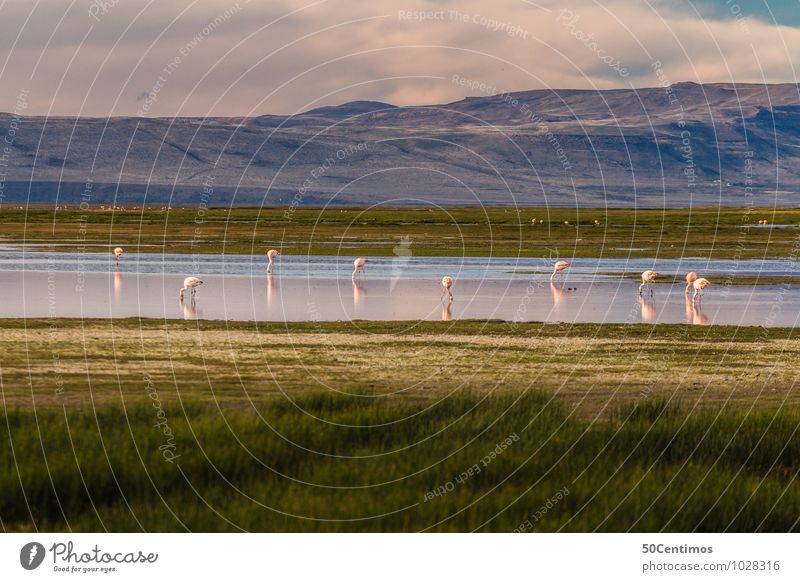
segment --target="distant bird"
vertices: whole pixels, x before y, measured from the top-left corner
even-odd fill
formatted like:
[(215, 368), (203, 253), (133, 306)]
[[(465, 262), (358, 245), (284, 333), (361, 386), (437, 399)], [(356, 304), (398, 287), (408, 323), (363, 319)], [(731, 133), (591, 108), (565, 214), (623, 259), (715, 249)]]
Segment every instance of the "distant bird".
[(116, 247), (113, 252), (116, 259), (117, 264), (118, 264), (120, 259), (124, 253), (124, 250), (120, 247)]
[(557, 274), (569, 267), (572, 263), (562, 260), (555, 263), (553, 272), (550, 278), (551, 283)]
[(197, 291), (197, 287), (203, 284), (203, 281), (197, 277), (191, 276), (193, 277), (187, 277), (184, 281), (184, 286), (180, 290), (180, 298), (182, 302), (184, 298), (184, 292), (187, 290), (191, 290), (191, 296), (193, 299)]
[(563, 223), (564, 225), (568, 225), (571, 223), (567, 220), (564, 220)]
[(594, 225), (596, 226), (600, 226), (601, 224), (601, 222), (600, 221), (595, 219), (594, 221)]
[(698, 276), (696, 272), (690, 272), (686, 275), (685, 279), (687, 284), (685, 290), (685, 294), (689, 294), (688, 293), (691, 287), (695, 280), (697, 280)]
[(355, 277), (358, 272), (368, 263), (368, 259), (360, 257), (354, 260), (354, 270), (351, 277)]
[(642, 282), (639, 287), (639, 295), (642, 295), (642, 290), (645, 286), (649, 290), (649, 295), (653, 295), (652, 285), (658, 273), (649, 269), (648, 271), (643, 272), (641, 276)]
[(444, 276), (442, 279), (442, 285), (445, 291), (449, 296), (449, 302), (453, 302), (453, 296), (451, 290), (450, 290), (452, 286), (454, 281), (452, 277), (448, 276)]
[(537, 219), (536, 218), (532, 218), (531, 220), (531, 224), (534, 225), (537, 223)]
[(276, 257), (280, 256), (280, 253), (276, 250), (273, 249), (268, 251), (267, 256), (269, 261), (268, 266), (266, 271), (267, 273), (271, 273), (272, 271), (272, 267)]
[(702, 278), (697, 278), (693, 283), (694, 293), (692, 299), (694, 302), (698, 296), (702, 299), (703, 293), (703, 289), (707, 286), (712, 284), (708, 279)]

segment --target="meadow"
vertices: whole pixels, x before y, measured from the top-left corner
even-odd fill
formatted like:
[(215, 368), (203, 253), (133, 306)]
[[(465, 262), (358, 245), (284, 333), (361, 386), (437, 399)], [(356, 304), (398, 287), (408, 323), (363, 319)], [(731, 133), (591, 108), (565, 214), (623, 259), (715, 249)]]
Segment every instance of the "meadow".
[(0, 433), (0, 524), (9, 531), (796, 531), (800, 517), (800, 489), (796, 486), (800, 445), (796, 363), (800, 344), (792, 329), (625, 325), (552, 325), (493, 322), (372, 322), (273, 324), (139, 320), (55, 320), (0, 320)]
[[(207, 208), (117, 207), (17, 207), (6, 205), (0, 215), (2, 242), (42, 244), (53, 250), (76, 250), (107, 252), (118, 244), (133, 252), (261, 254), (274, 247), (287, 254), (392, 256), (398, 244), (412, 243), (415, 256), (457, 256), (655, 258), (698, 257), (712, 259), (783, 258), (796, 255), (800, 246), (800, 208), (707, 207), (658, 210), (482, 207), (424, 208), (260, 207)], [(782, 227), (766, 228), (756, 225), (760, 219)]]

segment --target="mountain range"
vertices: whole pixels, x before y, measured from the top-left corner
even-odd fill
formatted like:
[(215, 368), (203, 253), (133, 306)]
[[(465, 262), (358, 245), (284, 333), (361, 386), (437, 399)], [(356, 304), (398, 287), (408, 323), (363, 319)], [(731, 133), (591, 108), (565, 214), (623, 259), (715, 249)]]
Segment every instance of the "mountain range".
[(401, 106), (364, 100), (320, 108), (293, 115), (267, 115), (248, 117), (107, 118), (18, 116), (0, 112), (0, 132), (4, 137), (0, 155), (0, 202), (159, 204), (341, 205), (472, 205), (477, 204), (634, 207), (671, 207), (698, 204), (800, 204), (800, 86), (793, 84), (707, 84), (681, 83), (665, 87), (611, 90), (538, 90), (473, 97), (442, 105)]

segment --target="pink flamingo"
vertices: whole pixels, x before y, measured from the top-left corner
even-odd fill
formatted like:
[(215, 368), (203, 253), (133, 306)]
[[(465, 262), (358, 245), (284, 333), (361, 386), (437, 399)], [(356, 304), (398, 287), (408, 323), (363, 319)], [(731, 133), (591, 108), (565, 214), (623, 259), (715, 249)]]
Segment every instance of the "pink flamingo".
[(272, 273), (272, 267), (276, 257), (280, 256), (280, 253), (276, 250), (273, 249), (268, 251), (267, 256), (269, 261), (267, 269), (267, 273), (270, 274)]
[(698, 295), (702, 300), (703, 293), (703, 289), (707, 286), (712, 284), (708, 279), (702, 278), (697, 278), (693, 283), (694, 293), (692, 298), (693, 302), (697, 299)]
[(685, 290), (685, 294), (688, 294), (689, 290), (694, 282), (698, 279), (698, 276), (696, 272), (689, 272), (686, 276), (685, 280), (687, 284)]
[(114, 255), (116, 259), (116, 263), (118, 264), (120, 259), (124, 253), (124, 250), (120, 247), (116, 247), (113, 252)]
[(555, 263), (553, 272), (550, 278), (550, 281), (553, 282), (555, 276), (562, 271), (571, 266), (571, 263), (566, 261), (561, 260)]
[(649, 295), (653, 295), (652, 285), (658, 273), (649, 269), (641, 274), (642, 282), (639, 287), (639, 295), (642, 295), (642, 291), (643, 287), (648, 287)]
[(203, 284), (203, 281), (197, 277), (187, 277), (184, 281), (184, 286), (180, 290), (180, 300), (183, 301), (184, 297), (184, 292), (191, 289), (191, 296), (193, 300), (194, 298), (198, 287)]
[(354, 260), (354, 270), (352, 275), (353, 279), (359, 271), (368, 263), (368, 259), (360, 257)]
[(445, 291), (449, 296), (449, 302), (452, 303), (453, 297), (451, 290), (450, 290), (454, 282), (453, 278), (449, 276), (442, 277), (442, 285)]

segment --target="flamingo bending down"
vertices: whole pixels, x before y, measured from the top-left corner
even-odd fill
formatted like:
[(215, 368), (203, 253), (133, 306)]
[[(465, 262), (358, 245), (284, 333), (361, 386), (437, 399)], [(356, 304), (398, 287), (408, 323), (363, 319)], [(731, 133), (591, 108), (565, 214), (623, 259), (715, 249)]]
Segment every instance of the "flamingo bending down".
[(113, 253), (116, 258), (116, 261), (118, 265), (120, 259), (124, 253), (124, 250), (120, 247), (116, 247), (113, 252)]
[(276, 257), (280, 256), (280, 252), (273, 249), (268, 251), (267, 256), (269, 261), (268, 266), (266, 272), (270, 275), (272, 271), (272, 267)]
[(454, 282), (453, 278), (449, 276), (442, 277), (442, 285), (445, 291), (449, 296), (449, 302), (452, 303), (453, 297), (451, 290), (450, 290)]
[(354, 260), (354, 270), (352, 275), (353, 279), (359, 271), (368, 263), (368, 259), (360, 257)]
[(708, 279), (702, 278), (697, 278), (693, 283), (694, 293), (692, 298), (693, 302), (695, 301), (698, 296), (698, 294), (702, 300), (703, 293), (703, 289), (707, 286), (712, 284)]
[(558, 272), (559, 273), (570, 266), (571, 266), (571, 263), (566, 261), (561, 260), (555, 263), (553, 272), (550, 278), (551, 283)]
[(696, 272), (689, 272), (686, 276), (686, 282), (687, 284), (685, 290), (685, 294), (688, 294), (689, 290), (694, 282), (698, 279), (698, 276)]
[(653, 295), (653, 291), (652, 286), (653, 282), (657, 275), (657, 272), (649, 270), (642, 273), (641, 278), (642, 278), (642, 282), (639, 287), (639, 295), (642, 295), (642, 291), (643, 287), (648, 287), (649, 295)]
[(191, 297), (194, 298), (198, 287), (203, 284), (203, 281), (197, 277), (191, 276), (193, 277), (187, 277), (184, 281), (184, 286), (180, 290), (180, 298), (182, 302), (184, 298), (184, 292), (187, 290), (191, 290)]

